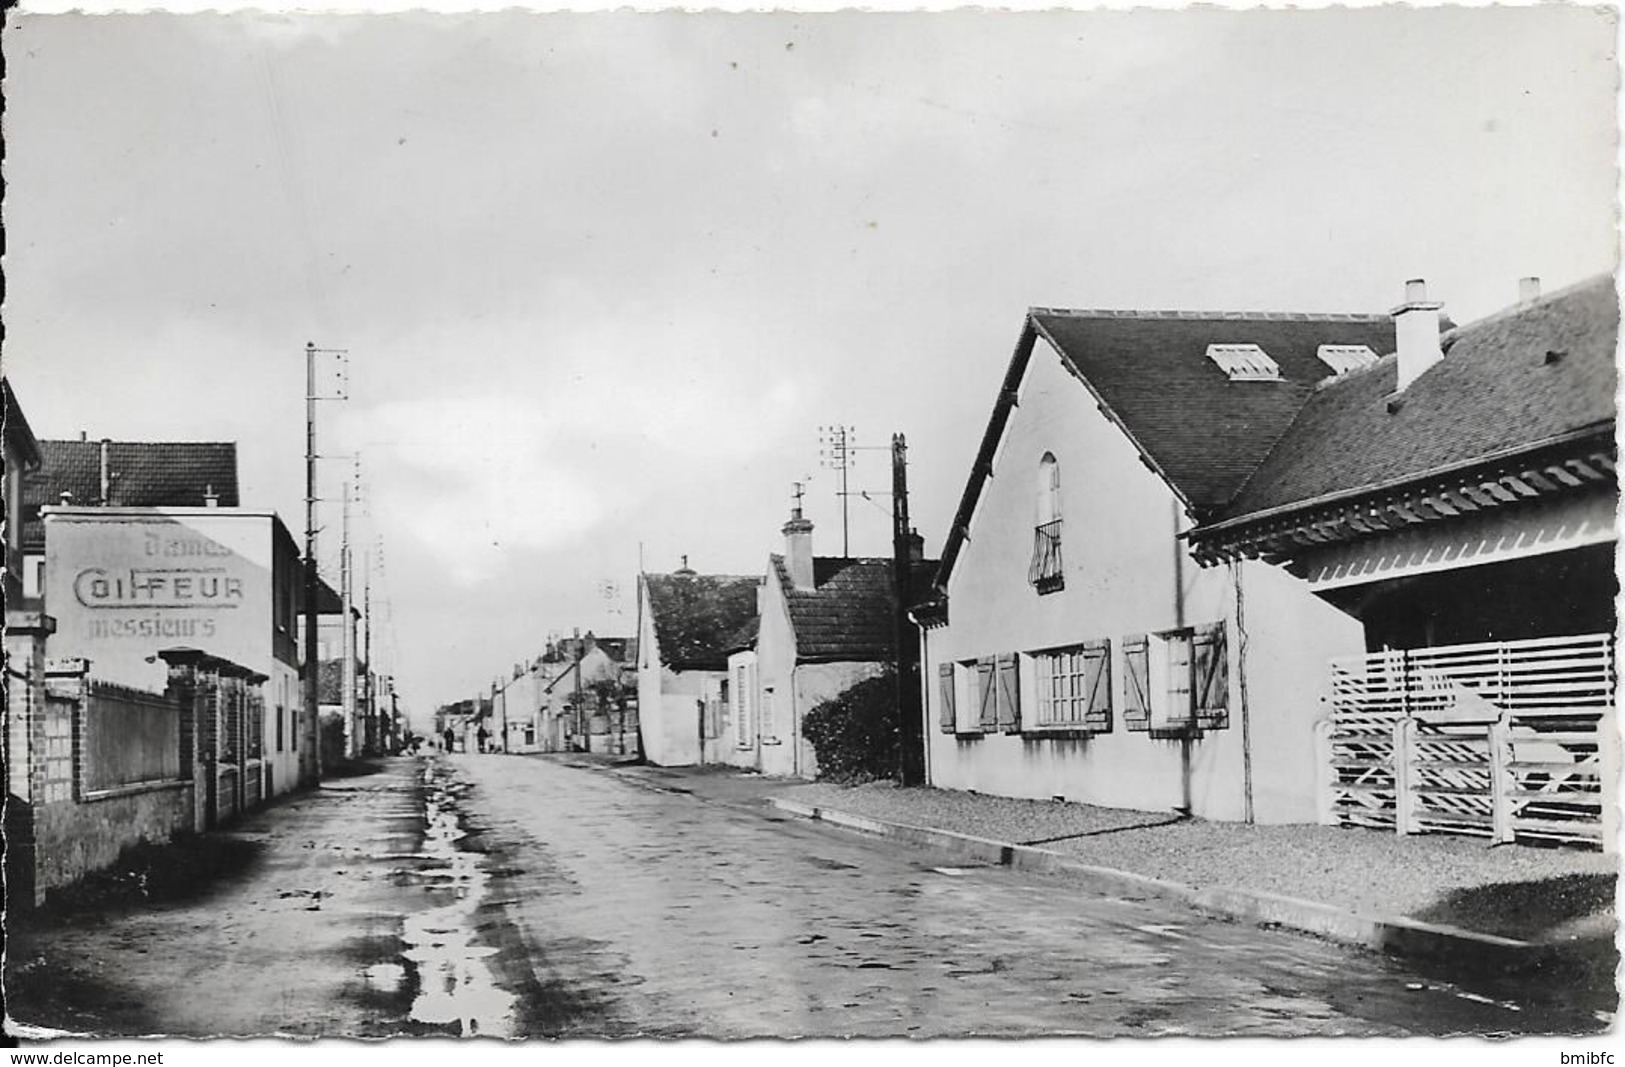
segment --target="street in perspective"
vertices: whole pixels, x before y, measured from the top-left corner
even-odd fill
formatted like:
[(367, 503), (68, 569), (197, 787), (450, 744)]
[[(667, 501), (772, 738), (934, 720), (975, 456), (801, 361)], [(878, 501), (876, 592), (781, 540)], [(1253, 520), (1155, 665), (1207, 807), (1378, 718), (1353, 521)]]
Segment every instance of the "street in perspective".
[(898, 12), (10, 13), (7, 20), (7, 344), (4, 376), (6, 1041), (17, 1045), (256, 1037), (344, 1056), (566, 1040), (1096, 1038), (1310, 1038), (1495, 1039), (1497, 1050), (1589, 1056), (1615, 1037), (1621, 752), (1617, 705), (1617, 11), (1541, 7)]
[(67, 911), (11, 949), (12, 1015), (53, 1030), (106, 1035), (283, 1033), (300, 1036), (678, 1037), (1035, 1035), (1380, 1035), (1597, 1031), (1604, 997), (1528, 996), (1480, 968), (1415, 965), (1315, 939), (1220, 920), (1141, 892), (1105, 890), (1064, 874), (1031, 874), (786, 817), (758, 802), (779, 788), (714, 776), (656, 775), (643, 768), (562, 756), (511, 758), (461, 754), (386, 758), (364, 771), (244, 820), (218, 846), (227, 855), (205, 878), (116, 900), (94, 913)]

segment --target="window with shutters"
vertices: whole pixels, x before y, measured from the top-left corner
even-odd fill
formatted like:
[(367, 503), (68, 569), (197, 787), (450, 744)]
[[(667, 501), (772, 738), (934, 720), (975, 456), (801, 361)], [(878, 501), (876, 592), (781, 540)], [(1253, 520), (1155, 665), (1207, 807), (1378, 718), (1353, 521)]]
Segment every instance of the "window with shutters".
[(749, 748), (752, 742), (750, 720), (750, 681), (751, 667), (745, 663), (735, 666), (733, 684), (730, 691), (732, 702), (731, 712), (733, 720), (735, 746), (741, 748)]
[(1072, 647), (1036, 653), (1031, 656), (1034, 682), (1033, 720), (1030, 729), (1041, 731), (1046, 729), (1106, 732), (1111, 728), (1112, 703), (1109, 641), (1099, 640)]
[(1196, 731), (1222, 729), (1228, 727), (1228, 661), (1224, 622), (1148, 635), (1134, 635), (1124, 639), (1124, 722), (1127, 729), (1149, 732), (1154, 736), (1186, 736)]
[(1033, 551), (1028, 579), (1040, 595), (1060, 590), (1064, 585), (1061, 545), (1060, 485), (1058, 464), (1053, 454), (1046, 452), (1039, 463), (1036, 500), (1037, 504)]

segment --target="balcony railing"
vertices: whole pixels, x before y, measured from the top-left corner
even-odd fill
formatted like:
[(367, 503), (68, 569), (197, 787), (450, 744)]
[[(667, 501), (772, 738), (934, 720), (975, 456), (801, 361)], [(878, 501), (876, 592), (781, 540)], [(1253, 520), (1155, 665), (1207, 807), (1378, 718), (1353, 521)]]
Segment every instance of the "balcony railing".
[(1055, 520), (1035, 527), (1033, 555), (1029, 570), (1028, 582), (1041, 594), (1061, 589), (1064, 585), (1061, 543), (1061, 520)]

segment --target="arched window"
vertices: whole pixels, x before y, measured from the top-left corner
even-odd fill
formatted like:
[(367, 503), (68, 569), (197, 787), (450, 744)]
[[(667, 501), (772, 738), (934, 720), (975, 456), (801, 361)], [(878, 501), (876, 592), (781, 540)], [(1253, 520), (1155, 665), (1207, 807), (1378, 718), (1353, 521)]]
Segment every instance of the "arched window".
[(1061, 589), (1064, 585), (1061, 550), (1061, 520), (1060, 481), (1058, 464), (1053, 454), (1046, 452), (1039, 462), (1036, 491), (1036, 520), (1033, 555), (1029, 570), (1029, 581), (1041, 595)]
[(1037, 486), (1037, 524), (1042, 525), (1059, 520), (1061, 516), (1059, 491), (1060, 485), (1058, 464), (1053, 454), (1046, 452), (1039, 463)]

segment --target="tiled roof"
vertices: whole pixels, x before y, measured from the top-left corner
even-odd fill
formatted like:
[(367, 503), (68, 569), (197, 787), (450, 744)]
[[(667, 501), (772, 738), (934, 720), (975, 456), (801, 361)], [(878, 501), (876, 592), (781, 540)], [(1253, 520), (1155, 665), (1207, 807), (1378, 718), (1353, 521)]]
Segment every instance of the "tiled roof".
[(687, 570), (672, 574), (647, 574), (643, 576), (647, 590), (662, 663), (673, 669), (725, 670), (729, 638), (756, 613), (759, 578), (727, 575), (700, 575)]
[(1396, 387), (1397, 361), (1391, 354), (1369, 368), (1326, 383), (1315, 391), (1257, 472), (1218, 518), (1233, 518), (1307, 502), (1322, 497), (1390, 485), (1513, 451), (1544, 445), (1569, 434), (1612, 425), (1617, 378), (1615, 361), (1619, 310), (1612, 277), (1602, 277), (1453, 330), (1444, 336), (1445, 358), (1412, 382), (1393, 406), (1388, 402)]
[(725, 640), (725, 650), (728, 654), (752, 648), (756, 645), (760, 628), (760, 617), (754, 615)]
[[(230, 442), (109, 442), (109, 506), (146, 507), (204, 506), (211, 490), (222, 507), (239, 506), (236, 445)], [(63, 492), (72, 493), (71, 503), (82, 506), (101, 503), (101, 441), (44, 440), (39, 442), (42, 458), (40, 469), (25, 474), (23, 490), (24, 547), (35, 552), (44, 546), (44, 529), (39, 508), (60, 503)]]
[[(1389, 316), (1070, 312), (1035, 309), (1030, 316), (1039, 334), (1050, 341), (1177, 492), (1199, 513), (1224, 504), (1247, 480), (1330, 369), (1316, 354), (1321, 344), (1366, 345), (1379, 352), (1391, 349), (1395, 330)], [(1234, 381), (1206, 355), (1209, 344), (1257, 344), (1280, 369), (1279, 381)]]
[[(814, 590), (797, 590), (792, 583), (783, 555), (770, 557), (774, 574), (784, 592), (797, 643), (798, 662), (872, 662), (889, 660), (894, 656), (892, 565), (891, 559), (814, 557)], [(917, 587), (924, 588), (935, 574), (936, 560), (915, 563), (913, 578)]]
[[(937, 585), (945, 586), (969, 531), (967, 527), (1013, 408), (1037, 338), (1046, 338), (1105, 414), (1128, 436), (1146, 462), (1197, 515), (1220, 507), (1247, 481), (1330, 368), (1317, 357), (1320, 344), (1365, 345), (1377, 351), (1390, 350), (1395, 330), (1387, 314), (1367, 315), (1033, 309), (1027, 315), (943, 550)], [(1207, 355), (1209, 344), (1254, 344), (1279, 367), (1280, 380), (1235, 381)]]

